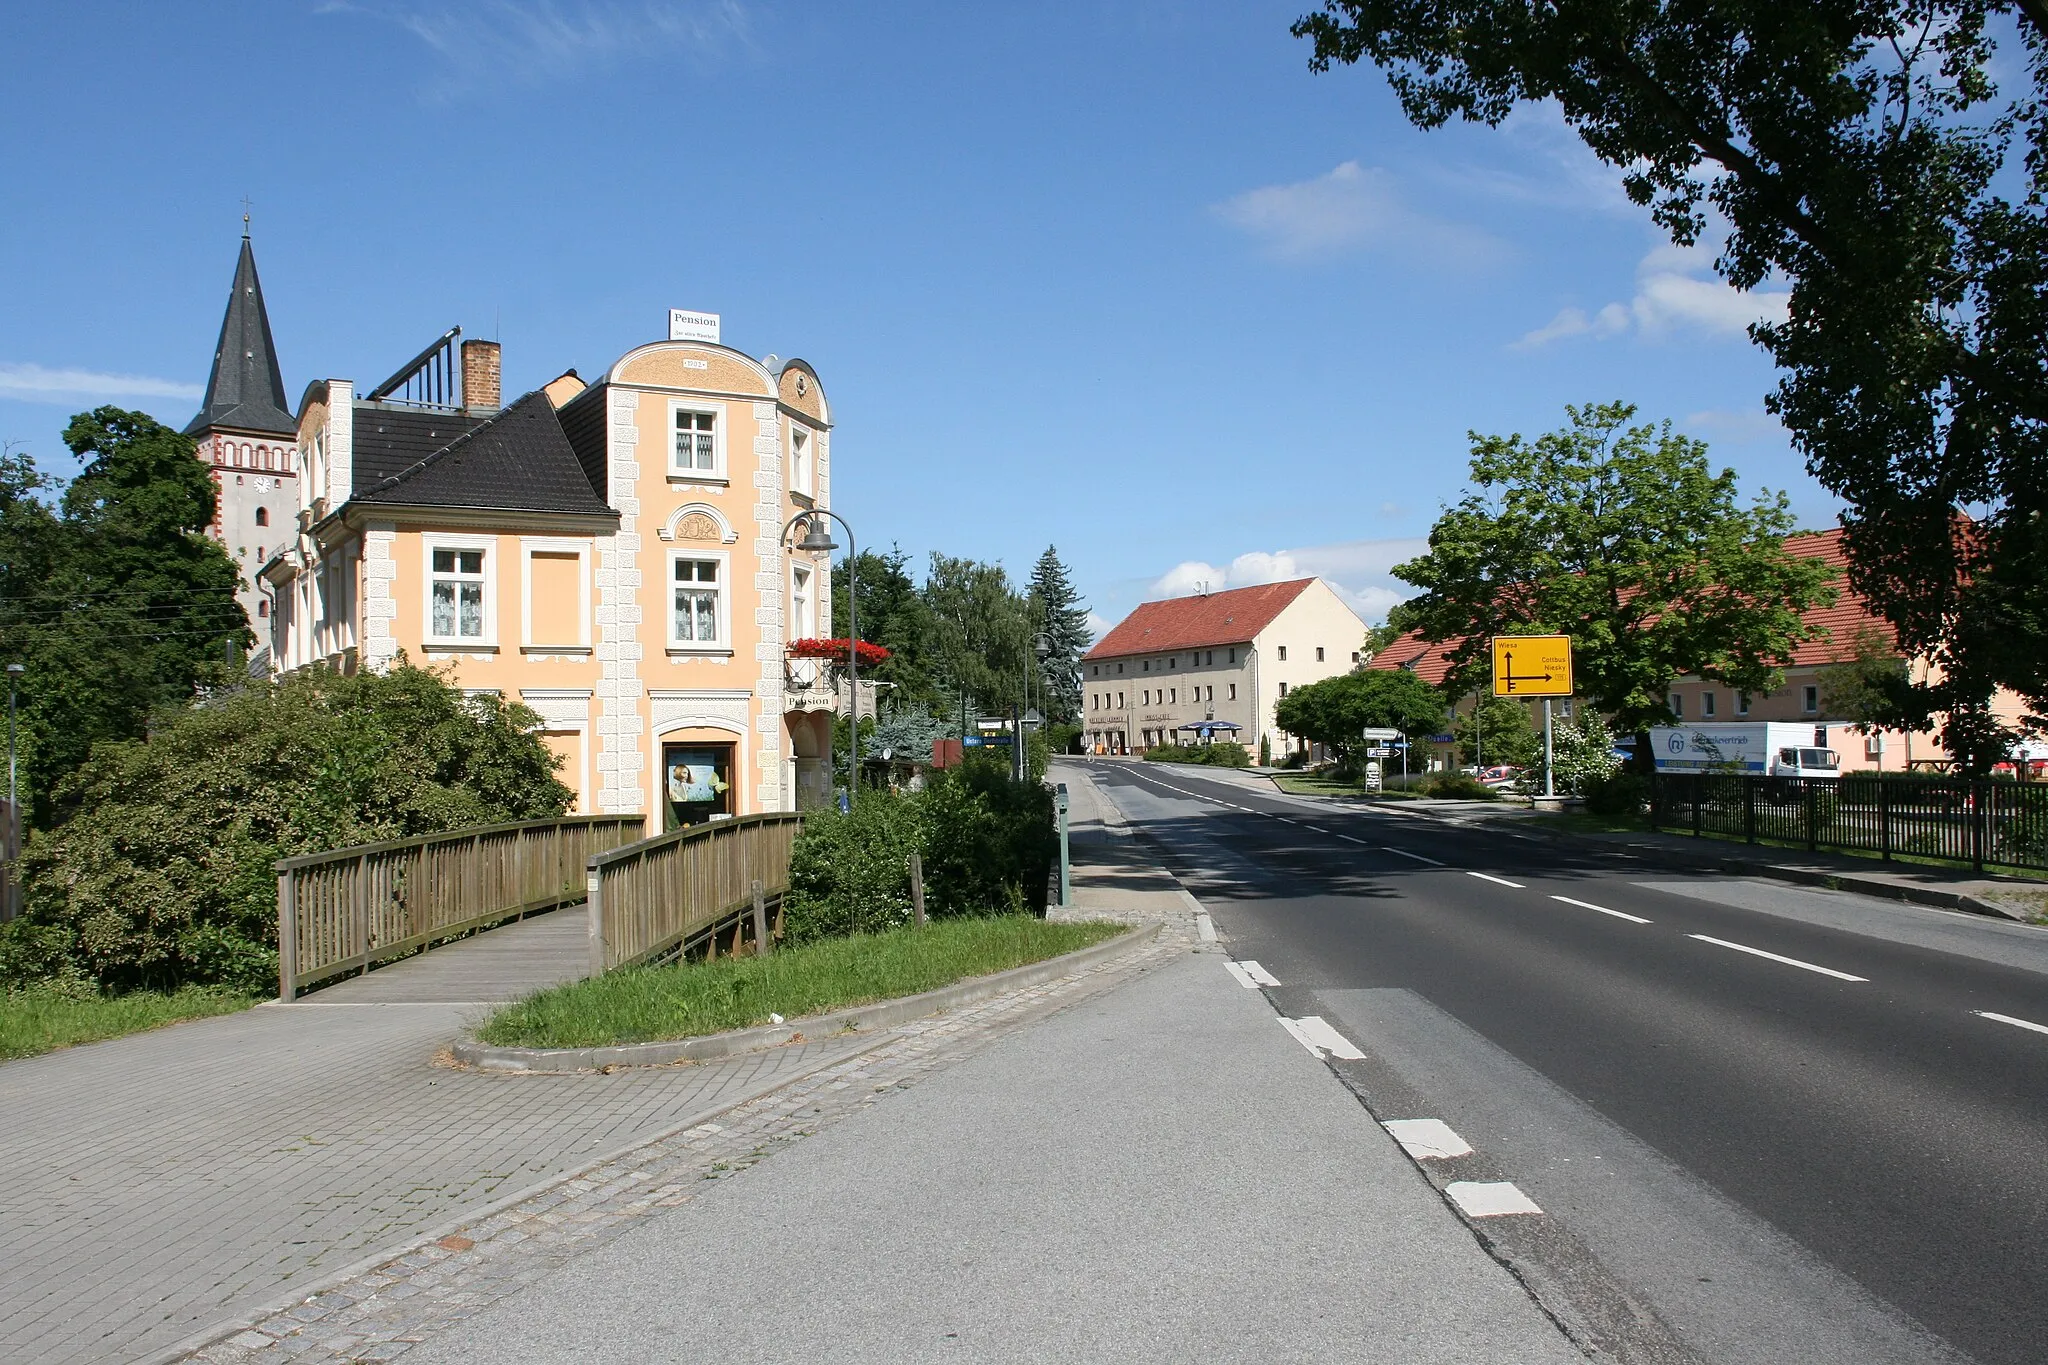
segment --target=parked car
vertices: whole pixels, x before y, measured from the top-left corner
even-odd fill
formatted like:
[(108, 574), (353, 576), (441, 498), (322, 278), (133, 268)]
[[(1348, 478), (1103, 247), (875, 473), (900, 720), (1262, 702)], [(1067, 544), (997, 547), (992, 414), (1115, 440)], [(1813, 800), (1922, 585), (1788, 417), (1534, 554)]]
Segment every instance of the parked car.
[(1513, 784), (1523, 776), (1525, 769), (1512, 765), (1493, 765), (1477, 773), (1478, 780), (1484, 785), (1491, 787), (1505, 787)]

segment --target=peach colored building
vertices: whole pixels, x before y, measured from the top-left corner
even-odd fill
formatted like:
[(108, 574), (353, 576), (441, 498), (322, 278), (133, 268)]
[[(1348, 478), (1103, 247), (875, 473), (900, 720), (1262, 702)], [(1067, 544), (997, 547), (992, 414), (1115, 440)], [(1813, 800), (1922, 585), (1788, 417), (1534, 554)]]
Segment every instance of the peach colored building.
[[(260, 572), (270, 597), (273, 667), (385, 668), (400, 657), (447, 668), (457, 685), (522, 703), (535, 711), (582, 813), (660, 812), (657, 828), (722, 816), (807, 807), (831, 799), (831, 723), (839, 701), (826, 680), (785, 664), (784, 643), (830, 622), (830, 566), (786, 551), (779, 534), (794, 513), (829, 504), (831, 409), (807, 362), (764, 363), (716, 342), (664, 341), (637, 347), (588, 385), (572, 371), (501, 408), (496, 343), (462, 342), (460, 391), (394, 400), (392, 380), (363, 398), (347, 379), (310, 385), (298, 415), (299, 532)], [(454, 332), (433, 365), (454, 373)]]

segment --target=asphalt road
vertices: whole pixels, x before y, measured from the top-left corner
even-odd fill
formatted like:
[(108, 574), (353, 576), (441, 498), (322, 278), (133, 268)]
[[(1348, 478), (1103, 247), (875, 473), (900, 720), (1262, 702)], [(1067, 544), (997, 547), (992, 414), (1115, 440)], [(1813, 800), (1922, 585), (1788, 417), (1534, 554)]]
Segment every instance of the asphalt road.
[(1332, 1064), (1382, 1119), (1439, 1117), (1476, 1149), (1466, 1165), (1526, 1191), (1544, 1217), (1486, 1221), (1495, 1248), (1556, 1311), (1623, 1359), (1684, 1361), (1973, 1361), (2011, 1365), (2048, 1360), (2048, 932), (1823, 892), (1676, 870), (1414, 816), (1310, 804), (1181, 768), (1094, 762), (1089, 770), (1208, 908), (1235, 959), (1256, 961), (1281, 984), (1266, 989), (1286, 1017), (1321, 1016), (1368, 1055)]

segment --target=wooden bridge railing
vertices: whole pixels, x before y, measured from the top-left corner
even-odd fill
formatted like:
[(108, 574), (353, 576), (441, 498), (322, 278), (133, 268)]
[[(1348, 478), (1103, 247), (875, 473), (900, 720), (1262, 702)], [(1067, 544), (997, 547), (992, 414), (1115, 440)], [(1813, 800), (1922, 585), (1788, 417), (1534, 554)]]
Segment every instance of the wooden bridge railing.
[(787, 886), (791, 854), (803, 817), (784, 813), (739, 817), (678, 830), (594, 856), (589, 861), (586, 896), (590, 927), (592, 974), (651, 960), (678, 950), (721, 923), (751, 908), (753, 881), (761, 881), (765, 897), (779, 897)]
[(582, 901), (591, 857), (639, 838), (644, 829), (643, 815), (573, 817), (490, 826), (306, 855), (277, 862), (281, 999), (289, 1000), (315, 982), (352, 971), (365, 972), (379, 963), (474, 928)]

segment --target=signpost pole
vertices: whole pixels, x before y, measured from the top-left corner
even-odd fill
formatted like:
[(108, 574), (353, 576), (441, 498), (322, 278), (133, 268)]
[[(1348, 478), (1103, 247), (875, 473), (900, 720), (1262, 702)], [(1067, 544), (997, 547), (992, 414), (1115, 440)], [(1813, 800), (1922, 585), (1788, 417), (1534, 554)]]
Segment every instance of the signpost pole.
[(1544, 701), (1544, 765), (1545, 773), (1544, 784), (1546, 797), (1555, 797), (1553, 759), (1552, 698), (1545, 696)]

